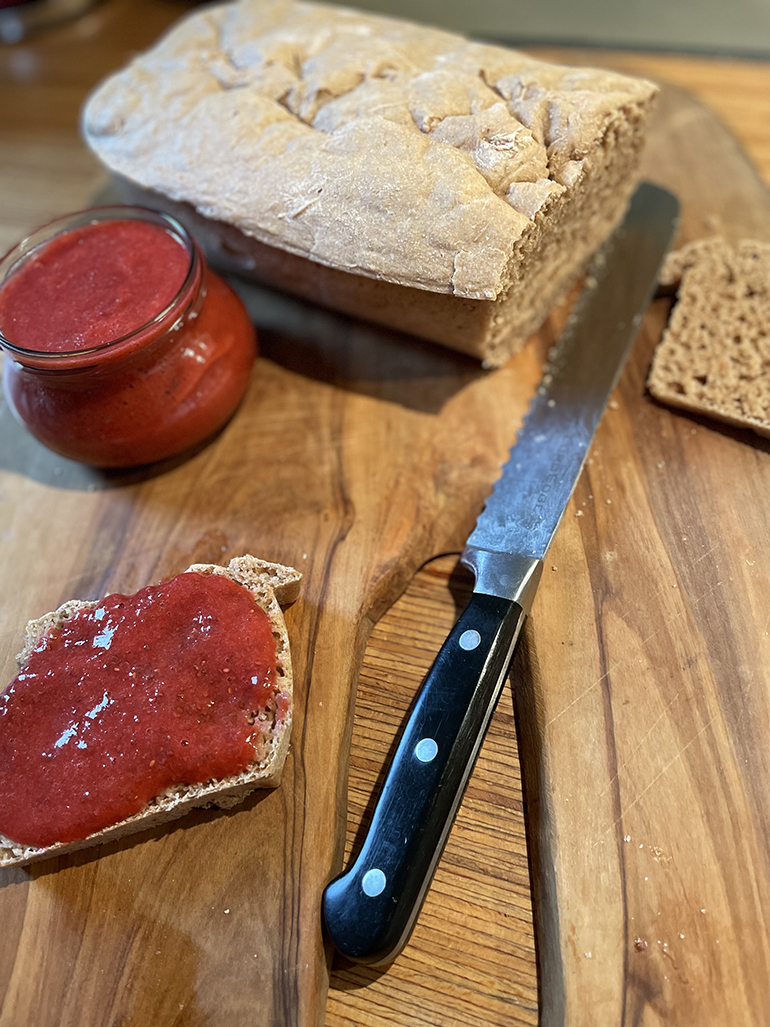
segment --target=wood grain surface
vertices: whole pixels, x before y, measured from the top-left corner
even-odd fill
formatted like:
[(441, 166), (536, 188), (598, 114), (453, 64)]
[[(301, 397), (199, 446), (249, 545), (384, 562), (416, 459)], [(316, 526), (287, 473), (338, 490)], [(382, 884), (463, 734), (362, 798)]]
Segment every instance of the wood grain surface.
[[(153, 475), (100, 475), (57, 458), (32, 442), (0, 409), (0, 671), (8, 680), (24, 621), (67, 598), (135, 588), (200, 560), (220, 560), (244, 550), (298, 565), (306, 574), (303, 597), (288, 613), (298, 685), (296, 735), (283, 787), (228, 813), (200, 812), (155, 833), (0, 877), (0, 1026), (323, 1024), (328, 965), (318, 918), (319, 889), (361, 832), (387, 753), (421, 677), (469, 592), (452, 555), (418, 566), (438, 553), (457, 553), (512, 440), (560, 315), (505, 369), (486, 375), (464, 358), (264, 295), (258, 301), (263, 353), (242, 411), (210, 447)], [(506, 689), (412, 941), (388, 972), (334, 963), (325, 1027), (466, 1024), (760, 1024), (768, 1021), (768, 636), (770, 616), (766, 442), (660, 408), (644, 395), (644, 375), (669, 307), (662, 300), (649, 315), (558, 538), (513, 672), (514, 692)], [(0, 248), (50, 217), (94, 202), (106, 180), (77, 138), (77, 111), (90, 86), (189, 6), (170, 0), (107, 0), (81, 19), (0, 52)], [(770, 238), (767, 192), (740, 149), (711, 113), (674, 89), (666, 89), (647, 165), (649, 176), (677, 189), (684, 203), (683, 238), (723, 230)], [(769, 70), (761, 64), (596, 53), (590, 59), (671, 79), (704, 95), (734, 127), (770, 181)], [(345, 836), (345, 757), (353, 726)], [(524, 766), (525, 805), (519, 776), (516, 727)]]

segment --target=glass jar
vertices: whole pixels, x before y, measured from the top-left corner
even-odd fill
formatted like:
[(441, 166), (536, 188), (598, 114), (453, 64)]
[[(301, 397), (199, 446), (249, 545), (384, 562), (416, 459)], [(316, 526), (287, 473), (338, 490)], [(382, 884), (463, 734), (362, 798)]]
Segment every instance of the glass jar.
[[(23, 240), (0, 261), (0, 346), (6, 351), (3, 375), (5, 393), (15, 417), (42, 443), (64, 456), (101, 467), (128, 467), (159, 461), (204, 441), (227, 422), (243, 397), (256, 354), (256, 333), (240, 300), (224, 281), (206, 267), (204, 258), (187, 232), (173, 217), (142, 208), (117, 206), (93, 209), (57, 219)], [(160, 228), (184, 248), (183, 281), (169, 302), (156, 311), (149, 308), (140, 325), (117, 337), (111, 332), (109, 318), (89, 315), (86, 335), (74, 346), (67, 337), (42, 343), (57, 321), (49, 316), (39, 341), (35, 339), (35, 316), (44, 321), (41, 304), (61, 304), (62, 316), (78, 303), (91, 278), (103, 291), (113, 289), (113, 278), (99, 282), (108, 272), (99, 260), (67, 288), (59, 283), (54, 299), (34, 289), (36, 269), (47, 257), (46, 246), (73, 247), (85, 231), (117, 236), (117, 227), (135, 220)], [(3, 298), (15, 274), (26, 273), (12, 285), (27, 321), (24, 346), (14, 332), (23, 321), (11, 317)], [(157, 248), (150, 245), (134, 254), (135, 266), (152, 279)], [(133, 275), (128, 272), (114, 281), (126, 309), (131, 309)], [(110, 239), (106, 235), (100, 242), (110, 248)]]

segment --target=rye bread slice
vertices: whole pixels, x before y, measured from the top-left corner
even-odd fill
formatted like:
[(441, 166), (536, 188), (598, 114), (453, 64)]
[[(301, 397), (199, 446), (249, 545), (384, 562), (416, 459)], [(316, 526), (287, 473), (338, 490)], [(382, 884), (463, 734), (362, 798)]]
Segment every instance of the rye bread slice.
[[(225, 575), (248, 590), (269, 618), (275, 640), (278, 694), (284, 697), (285, 710), (280, 721), (276, 721), (277, 699), (259, 715), (263, 728), (257, 758), (247, 770), (228, 778), (197, 784), (181, 784), (167, 788), (136, 814), (85, 838), (67, 843), (58, 843), (42, 848), (19, 844), (0, 834), (0, 868), (23, 865), (122, 837), (180, 817), (193, 808), (210, 807), (228, 808), (237, 804), (256, 788), (273, 788), (278, 786), (288, 750), (292, 721), (291, 704), (293, 685), (292, 666), (287, 632), (281, 608), (296, 600), (302, 575), (292, 568), (245, 555), (232, 559), (227, 567), (208, 564), (195, 564), (188, 568), (188, 572)], [(57, 609), (27, 624), (23, 649), (17, 657), (20, 667), (24, 666), (32, 650), (44, 634), (59, 627), (78, 611), (97, 607), (98, 601), (69, 600)]]
[(677, 288), (677, 302), (654, 357), (648, 381), (650, 393), (662, 402), (770, 436), (770, 243), (744, 239), (733, 245), (718, 237), (695, 241), (669, 256), (660, 275), (662, 288)]

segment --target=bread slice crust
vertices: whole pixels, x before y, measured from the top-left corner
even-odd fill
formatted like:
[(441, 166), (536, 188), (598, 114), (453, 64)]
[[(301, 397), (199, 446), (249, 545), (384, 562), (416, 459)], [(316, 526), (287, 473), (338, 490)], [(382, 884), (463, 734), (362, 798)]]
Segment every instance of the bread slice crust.
[[(293, 671), (288, 636), (281, 608), (297, 599), (302, 575), (292, 567), (264, 561), (250, 555), (243, 555), (232, 559), (226, 567), (212, 564), (193, 564), (186, 572), (224, 575), (248, 590), (268, 617), (276, 644), (277, 696), (260, 715), (263, 722), (262, 738), (266, 741), (260, 748), (254, 763), (243, 772), (224, 779), (194, 784), (179, 784), (166, 789), (137, 813), (83, 839), (41, 847), (18, 844), (0, 833), (0, 868), (24, 865), (123, 837), (178, 818), (194, 808), (211, 807), (228, 808), (237, 804), (256, 788), (274, 788), (279, 785), (289, 746), (292, 720)], [(66, 602), (57, 609), (29, 622), (26, 627), (23, 647), (17, 658), (20, 667), (24, 666), (31, 652), (45, 634), (60, 627), (67, 619), (80, 611), (95, 608), (99, 602), (72, 599)], [(280, 703), (281, 716), (275, 716)]]

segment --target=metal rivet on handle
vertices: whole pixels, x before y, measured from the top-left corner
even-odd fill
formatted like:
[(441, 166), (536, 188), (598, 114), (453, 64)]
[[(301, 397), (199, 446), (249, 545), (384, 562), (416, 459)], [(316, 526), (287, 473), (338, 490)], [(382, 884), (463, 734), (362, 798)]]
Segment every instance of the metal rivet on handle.
[(435, 740), (429, 737), (425, 737), (418, 742), (415, 748), (414, 752), (417, 759), (424, 763), (429, 763), (434, 759), (438, 751), (438, 746)]
[(379, 868), (372, 868), (363, 875), (362, 882), (362, 889), (367, 896), (374, 897), (378, 896), (384, 890), (386, 883), (386, 876)]
[(474, 629), (468, 629), (462, 633), (459, 640), (459, 644), (461, 648), (467, 651), (473, 650), (478, 647), (481, 641), (481, 636), (479, 632)]

